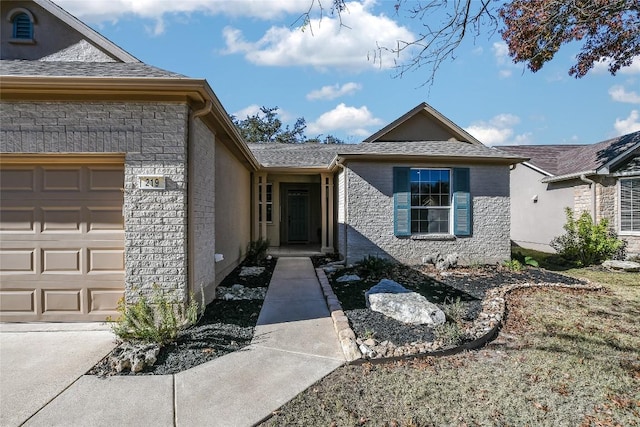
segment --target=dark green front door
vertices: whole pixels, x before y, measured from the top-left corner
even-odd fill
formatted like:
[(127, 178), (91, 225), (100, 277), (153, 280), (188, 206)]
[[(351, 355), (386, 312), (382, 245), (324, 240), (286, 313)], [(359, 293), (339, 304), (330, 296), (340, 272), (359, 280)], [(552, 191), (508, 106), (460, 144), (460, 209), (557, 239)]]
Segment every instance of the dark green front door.
[(309, 205), (309, 195), (307, 190), (288, 190), (288, 242), (307, 242), (309, 238), (308, 235), (308, 229), (309, 217), (308, 213)]

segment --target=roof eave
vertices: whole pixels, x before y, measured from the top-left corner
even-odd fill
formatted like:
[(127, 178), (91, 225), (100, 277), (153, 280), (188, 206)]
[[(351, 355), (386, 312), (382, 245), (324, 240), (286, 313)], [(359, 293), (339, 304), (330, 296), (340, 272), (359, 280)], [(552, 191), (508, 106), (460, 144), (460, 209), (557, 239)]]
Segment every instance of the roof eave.
[(334, 170), (340, 165), (350, 161), (378, 161), (389, 162), (393, 161), (406, 162), (410, 161), (431, 162), (429, 161), (441, 162), (446, 161), (450, 163), (473, 163), (492, 164), (509, 165), (519, 163), (528, 159), (517, 157), (466, 156), (446, 155), (410, 154), (403, 154), (361, 153), (363, 154), (348, 153), (344, 154), (338, 153), (329, 165), (330, 170)]
[(270, 166), (260, 165), (260, 171), (275, 174), (303, 175), (306, 174), (316, 174), (326, 172), (330, 172), (330, 168), (327, 166)]
[(633, 146), (626, 150), (622, 153), (596, 169), (598, 174), (610, 174), (612, 169), (632, 156), (637, 154), (636, 151), (640, 152), (640, 141)]
[(596, 170), (592, 170), (588, 171), (584, 171), (567, 174), (563, 175), (555, 176), (550, 176), (541, 180), (542, 183), (551, 183), (563, 181), (567, 180), (578, 179), (582, 176), (591, 176), (597, 174)]

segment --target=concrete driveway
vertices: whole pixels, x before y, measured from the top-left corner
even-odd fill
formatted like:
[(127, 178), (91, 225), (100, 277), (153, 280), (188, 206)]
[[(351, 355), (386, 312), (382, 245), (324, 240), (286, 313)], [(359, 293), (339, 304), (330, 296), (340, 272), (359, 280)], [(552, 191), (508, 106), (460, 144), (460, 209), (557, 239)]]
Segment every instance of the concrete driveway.
[(0, 426), (19, 426), (65, 390), (109, 352), (115, 345), (114, 335), (105, 324), (54, 324), (22, 323), (24, 324), (0, 324)]

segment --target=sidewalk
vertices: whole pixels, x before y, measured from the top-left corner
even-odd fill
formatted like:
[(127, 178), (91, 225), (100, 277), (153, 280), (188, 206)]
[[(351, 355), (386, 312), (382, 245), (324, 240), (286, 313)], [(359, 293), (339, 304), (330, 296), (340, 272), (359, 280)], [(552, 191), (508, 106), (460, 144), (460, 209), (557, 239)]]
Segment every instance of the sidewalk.
[(261, 421), (282, 405), (344, 363), (344, 357), (310, 259), (285, 257), (278, 260), (258, 321), (253, 341), (248, 347), (176, 375), (158, 376), (118, 376), (101, 379), (93, 376), (82, 376), (26, 422), (24, 426), (104, 426), (111, 425), (134, 426), (251, 426)]

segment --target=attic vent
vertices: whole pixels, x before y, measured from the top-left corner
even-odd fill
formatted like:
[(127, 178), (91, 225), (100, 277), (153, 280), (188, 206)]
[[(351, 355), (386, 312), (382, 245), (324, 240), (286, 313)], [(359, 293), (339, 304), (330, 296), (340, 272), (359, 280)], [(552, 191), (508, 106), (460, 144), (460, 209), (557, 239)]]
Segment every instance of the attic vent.
[(33, 39), (33, 25), (30, 17), (25, 13), (20, 13), (15, 15), (13, 21), (13, 39)]

